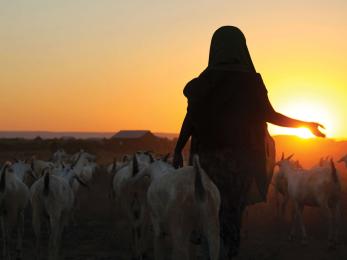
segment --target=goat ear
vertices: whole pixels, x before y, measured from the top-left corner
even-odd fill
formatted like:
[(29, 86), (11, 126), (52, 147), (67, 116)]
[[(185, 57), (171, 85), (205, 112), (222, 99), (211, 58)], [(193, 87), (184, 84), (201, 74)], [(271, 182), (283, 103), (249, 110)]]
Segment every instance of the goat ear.
[(162, 159), (162, 161), (167, 162), (170, 155), (170, 153), (166, 154)]
[(112, 167), (111, 172), (114, 172), (116, 170), (117, 166), (117, 161), (115, 157), (112, 164)]
[(0, 190), (2, 193), (5, 189), (6, 183), (6, 175), (7, 169), (9, 166), (9, 164), (5, 164), (5, 166), (3, 168), (0, 181)]
[(150, 159), (150, 163), (153, 163), (154, 161), (153, 155), (150, 153), (148, 153), (148, 155)]
[(43, 176), (45, 174), (46, 168), (46, 167), (42, 169), (41, 172), (41, 176)]
[(44, 175), (44, 181), (43, 194), (46, 196), (48, 196), (49, 192), (50, 177), (48, 172), (45, 173), (45, 169), (47, 169), (46, 167), (43, 171)]
[(133, 157), (132, 168), (132, 176), (134, 176), (138, 173), (139, 169), (138, 162), (136, 154), (135, 153)]
[(286, 160), (290, 160), (294, 155), (294, 153), (292, 154), (286, 158)]
[(126, 155), (124, 155), (122, 161), (123, 162), (127, 162), (128, 160), (128, 156)]
[(282, 152), (282, 156), (280, 160), (284, 160), (284, 152)]
[(344, 161), (345, 157), (346, 156), (341, 157), (337, 162), (339, 162), (339, 163)]

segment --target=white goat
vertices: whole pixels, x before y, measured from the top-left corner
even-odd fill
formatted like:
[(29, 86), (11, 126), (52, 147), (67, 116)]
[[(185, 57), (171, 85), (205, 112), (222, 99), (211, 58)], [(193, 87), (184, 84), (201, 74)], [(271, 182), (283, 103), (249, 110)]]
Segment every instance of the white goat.
[(112, 179), (112, 180), (110, 183), (110, 187), (109, 198), (114, 199), (114, 195), (113, 182), (115, 178), (114, 176), (116, 175), (119, 170), (129, 164), (129, 156), (124, 154), (123, 159), (120, 163), (115, 157), (112, 163), (106, 167), (106, 170)]
[(114, 158), (113, 162), (107, 166), (107, 173), (112, 175), (116, 173), (124, 164), (128, 163), (127, 159), (125, 159), (125, 160), (121, 162), (117, 161), (117, 158)]
[[(288, 187), (288, 183), (287, 180), (284, 175), (279, 172), (278, 172), (274, 174), (273, 179), (273, 184), (275, 193), (276, 205), (276, 213), (277, 217), (282, 217), (285, 215), (285, 211), (289, 201)], [(304, 169), (298, 160), (292, 161), (294, 160), (289, 160), (289, 161), (294, 169), (298, 170), (302, 170)], [(284, 160), (284, 153), (282, 153), (282, 156), (280, 160)], [(280, 197), (282, 197), (282, 201), (280, 203)]]
[(146, 167), (138, 173), (132, 176), (124, 186), (123, 191), (129, 202), (127, 208), (130, 214), (135, 217), (129, 219), (132, 221), (132, 226), (135, 232), (136, 238), (134, 242), (135, 251), (139, 257), (145, 257), (149, 248), (152, 248), (153, 237), (150, 231), (151, 224), (147, 199), (147, 191), (152, 182), (169, 173), (175, 171), (172, 165), (167, 163), (167, 157), (161, 158), (163, 159), (154, 160)]
[(330, 161), (329, 156), (325, 156), (327, 157), (321, 157), (315, 165), (311, 167), (311, 169), (322, 167), (330, 167)]
[[(131, 156), (127, 155), (124, 155), (122, 161), (118, 161), (117, 158), (114, 158), (112, 163), (107, 166), (106, 169), (107, 172), (110, 176), (111, 174), (112, 179), (114, 179), (114, 176), (118, 171), (119, 170), (128, 164), (130, 161)], [(147, 159), (149, 158), (145, 158), (145, 162)], [(112, 191), (112, 186), (111, 189)]]
[(89, 161), (94, 161), (96, 158), (96, 156), (92, 154), (85, 152), (82, 148), (80, 151), (74, 154), (70, 157), (70, 162), (73, 164), (75, 164), (77, 161), (80, 155), (80, 154), (84, 154), (85, 158)]
[(322, 207), (326, 212), (329, 219), (329, 237), (330, 246), (335, 246), (338, 238), (338, 226), (340, 215), (340, 207), (341, 187), (339, 177), (332, 159), (330, 162), (330, 167), (318, 167), (307, 170), (299, 169), (295, 168), (290, 161), (292, 155), (287, 158), (280, 160), (277, 164), (280, 169), (280, 175), (286, 179), (288, 184), (287, 188), (290, 199), (293, 200), (294, 206), (294, 213), (290, 235), (290, 239), (294, 237), (295, 222), (298, 221), (302, 235), (302, 243), (307, 244), (307, 236), (302, 215), (304, 206)]
[[(211, 260), (217, 260), (219, 256), (220, 237), (219, 220), (220, 196), (218, 189), (201, 167), (197, 156), (193, 157), (193, 166), (188, 166), (172, 171), (172, 172), (152, 181), (147, 193), (147, 197), (154, 229), (154, 237), (155, 259), (172, 259), (176, 260), (181, 259), (190, 259), (190, 243), (192, 239), (195, 242), (202, 242)], [(167, 246), (171, 247), (171, 254), (166, 251)]]
[(138, 172), (144, 168), (150, 163), (154, 161), (152, 155), (146, 153), (140, 152), (136, 152), (129, 161), (125, 163), (120, 167), (119, 167), (117, 172), (114, 176), (112, 183), (114, 195), (115, 196), (121, 197), (122, 195), (122, 191), (125, 184), (129, 181), (131, 177), (135, 176)]
[(18, 179), (25, 183), (27, 183), (27, 176), (30, 175), (35, 179), (35, 177), (32, 172), (32, 170), (30, 164), (26, 163), (26, 161), (24, 160), (17, 160), (12, 164), (11, 168), (12, 168), (14, 173)]
[(94, 163), (89, 163), (88, 159), (90, 155), (82, 151), (81, 150), (78, 157), (73, 165), (69, 168), (62, 168), (64, 169), (59, 168), (53, 169), (53, 174), (62, 177), (71, 187), (73, 191), (75, 197), (74, 204), (75, 208), (78, 208), (79, 206), (77, 199), (77, 194), (79, 189), (81, 185), (88, 188), (87, 182), (91, 180), (96, 167)]
[(59, 163), (66, 162), (66, 161), (69, 157), (69, 156), (64, 149), (59, 149), (54, 153), (53, 153), (52, 157), (52, 161), (55, 163)]
[(142, 217), (141, 204), (139, 200), (139, 194), (140, 192), (130, 186), (132, 186), (130, 180), (146, 167), (150, 162), (154, 161), (153, 157), (149, 154), (140, 152), (136, 152), (133, 156), (130, 162), (121, 167), (114, 176), (113, 181), (113, 198), (115, 198), (115, 203), (119, 206), (121, 210), (124, 214), (131, 228), (132, 236), (132, 253), (134, 258), (141, 258), (143, 253), (140, 240), (141, 240), (140, 225)]
[(59, 260), (59, 251), (64, 227), (67, 225), (72, 212), (74, 201), (74, 194), (68, 182), (62, 177), (51, 174), (51, 169), (48, 168), (44, 170), (44, 175), (31, 186), (31, 201), (33, 213), (32, 222), (33, 220), (33, 226), (36, 238), (36, 255), (37, 259), (40, 259), (41, 239), (41, 224), (44, 220), (48, 220), (50, 228), (49, 240), (48, 259), (51, 260)]
[(24, 228), (24, 211), (28, 203), (29, 199), (29, 190), (27, 186), (17, 177), (10, 163), (6, 163), (3, 167), (1, 172), (0, 185), (0, 213), (2, 229), (3, 247), (3, 259), (11, 259), (11, 254), (13, 253), (12, 236), (13, 230), (16, 229), (17, 233), (17, 238), (16, 259), (22, 259), (22, 247)]
[(43, 170), (48, 167), (48, 168), (52, 169), (55, 167), (54, 163), (47, 161), (39, 160), (34, 157), (33, 156), (31, 163), (31, 167), (32, 173), (35, 179), (41, 178)]
[(324, 167), (324, 166), (328, 166), (330, 161), (329, 158), (329, 156), (327, 156), (324, 158), (322, 157), (319, 162), (319, 166)]

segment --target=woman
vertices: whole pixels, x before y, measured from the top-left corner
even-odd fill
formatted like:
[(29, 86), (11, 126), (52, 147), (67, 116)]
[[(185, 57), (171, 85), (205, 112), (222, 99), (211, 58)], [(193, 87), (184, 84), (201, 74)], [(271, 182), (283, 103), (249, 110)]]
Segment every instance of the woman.
[(290, 118), (279, 113), (274, 110), (267, 96), (267, 91), (260, 75), (256, 72), (249, 53), (244, 35), (238, 28), (231, 26), (223, 26), (214, 33), (211, 43), (208, 66), (199, 76), (188, 83), (184, 90), (184, 94), (188, 99), (188, 107), (174, 153), (174, 164), (176, 168), (183, 165), (182, 150), (189, 138), (192, 137), (191, 144), (191, 154), (197, 153), (204, 169), (220, 190), (221, 198), (220, 220), (221, 230), (221, 259), (230, 259), (238, 254), (240, 239), (240, 229), (242, 212), (247, 204), (247, 198), (252, 182), (256, 183), (260, 195), (265, 201), (268, 182), (266, 178), (266, 140), (268, 136), (266, 122), (285, 127), (307, 127), (314, 135), (322, 137), (326, 136), (318, 128), (325, 128), (318, 123), (302, 121)]

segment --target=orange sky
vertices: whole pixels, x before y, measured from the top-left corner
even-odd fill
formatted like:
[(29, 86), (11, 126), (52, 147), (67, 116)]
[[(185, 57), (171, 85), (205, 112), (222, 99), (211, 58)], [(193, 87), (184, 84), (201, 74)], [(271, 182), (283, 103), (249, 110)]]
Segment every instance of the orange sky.
[[(347, 67), (347, 2), (342, 0), (322, 1), (250, 1), (246, 0), (236, 4), (231, 1), (198, 1), (166, 1), (113, 1), (109, 0), (89, 1), (57, 1), (33, 0), (29, 1), (1, 1), (0, 6), (0, 86), (1, 90), (0, 115), (0, 130), (98, 131), (116, 131), (120, 129), (149, 129), (162, 132), (178, 132), (186, 109), (186, 101), (182, 93), (184, 85), (203, 70), (207, 63), (210, 39), (214, 30), (222, 25), (231, 24), (240, 27), (246, 36), (254, 64), (263, 77), (273, 106), (279, 111), (299, 119), (318, 121), (326, 125), (328, 137), (347, 138), (347, 126), (344, 122), (347, 110), (346, 93), (347, 80), (345, 71)], [(287, 129), (270, 126), (271, 134), (289, 133)]]

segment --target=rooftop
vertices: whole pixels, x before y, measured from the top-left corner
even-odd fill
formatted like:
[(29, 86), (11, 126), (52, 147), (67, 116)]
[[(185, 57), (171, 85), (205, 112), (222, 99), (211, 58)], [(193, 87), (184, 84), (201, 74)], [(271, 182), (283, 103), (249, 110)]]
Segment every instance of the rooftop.
[(153, 135), (149, 130), (122, 130), (120, 131), (111, 137), (112, 139), (114, 138), (131, 139), (135, 139), (140, 138), (148, 134)]

